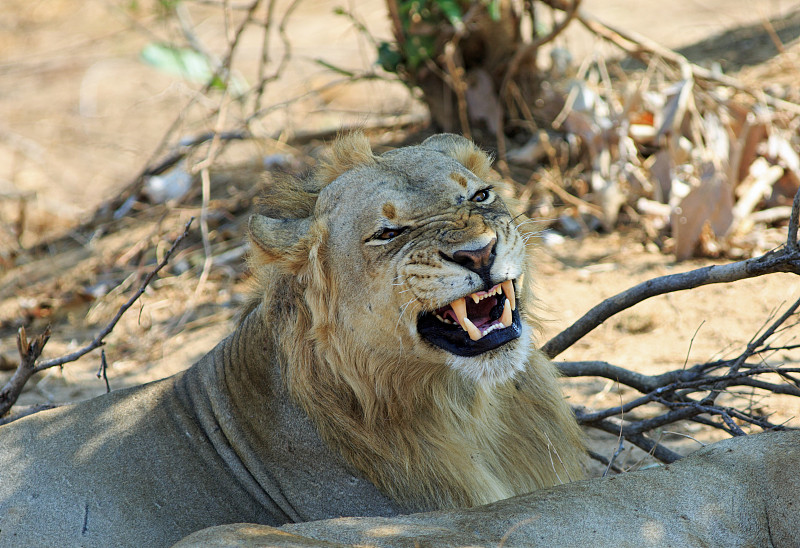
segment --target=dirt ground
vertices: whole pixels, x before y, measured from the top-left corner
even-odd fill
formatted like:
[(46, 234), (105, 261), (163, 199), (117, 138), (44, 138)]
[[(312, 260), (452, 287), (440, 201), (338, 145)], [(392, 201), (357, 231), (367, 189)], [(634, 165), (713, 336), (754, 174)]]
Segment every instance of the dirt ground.
[[(63, 244), (33, 255), (14, 255), (14, 249), (49, 240), (89, 218), (99, 205), (123, 189), (146, 164), (178, 112), (195, 91), (194, 86), (141, 62), (139, 53), (148, 44), (175, 31), (158, 14), (156, 3), (101, 0), (5, 0), (0, 16), (0, 366), (16, 361), (15, 332), (23, 323), (33, 334), (51, 323), (54, 332), (45, 357), (59, 356), (86, 344), (141, 281), (153, 256), (160, 256), (190, 216), (199, 214), (196, 202), (138, 210), (115, 225), (111, 235)], [(212, 195), (218, 214), (211, 226), (215, 265), (204, 284), (198, 285), (203, 256), (197, 234), (116, 328), (106, 347), (112, 389), (161, 378), (187, 367), (233, 329), (235, 313), (247, 292), (247, 276), (242, 261), (242, 224), (249, 206), (237, 197), (250, 194), (258, 176), (250, 165), (233, 174), (216, 174)], [(650, 375), (739, 352), (777, 307), (800, 297), (800, 281), (790, 275), (774, 275), (727, 285), (712, 286), (653, 299), (613, 318), (557, 358), (567, 360), (600, 359)], [(771, 25), (788, 45), (800, 35), (800, 25), (781, 25), (800, 9), (800, 2), (787, 0), (691, 0), (661, 1), (584, 0), (584, 8), (605, 21), (684, 51), (695, 63), (722, 64), (752, 76), (800, 83), (798, 56), (777, 58), (778, 50), (764, 29)], [(541, 341), (547, 340), (600, 301), (646, 279), (709, 264), (708, 260), (679, 263), (646, 245), (635, 233), (587, 237), (541, 248), (537, 256), (536, 276), (544, 326)], [(335, 85), (304, 100), (273, 109), (261, 122), (276, 142), (235, 147), (227, 160), (297, 154), (292, 167), (302, 166), (305, 152), (282, 145), (290, 135), (383, 118), (422, 115), (422, 108), (398, 82), (367, 81), (354, 85)], [(371, 45), (344, 17), (330, 15), (336, 2), (308, 0), (299, 4), (286, 29), (292, 48), (292, 61), (265, 94), (265, 104), (279, 105), (315, 85), (336, 80), (317, 60), (349, 69), (368, 69), (374, 58)], [(82, 360), (37, 376), (23, 395), (19, 405), (76, 401), (106, 392), (105, 383), (97, 377), (99, 358), (96, 351)], [(567, 392), (573, 402), (592, 407), (611, 405), (630, 394), (611, 383), (566, 380)], [(349, 5), (375, 36), (390, 36), (382, 2), (370, 0)], [(213, 46), (223, 39), (214, 9), (202, 7), (191, 12), (200, 40)], [(606, 49), (576, 27), (559, 42), (577, 56)], [(780, 419), (800, 427), (800, 402), (777, 398), (773, 407)], [(243, 41), (239, 62), (256, 66), (261, 45), (256, 37)], [(682, 424), (680, 433), (708, 442), (719, 435)], [(616, 444), (613, 439), (595, 436), (597, 451), (610, 455)], [(800, 355), (787, 353), (775, 359), (797, 364)], [(688, 451), (699, 443), (687, 439), (680, 447)], [(284, 46), (276, 41), (272, 55), (279, 56)], [(0, 371), (0, 384), (12, 373)], [(395, 133), (381, 139), (391, 143)]]

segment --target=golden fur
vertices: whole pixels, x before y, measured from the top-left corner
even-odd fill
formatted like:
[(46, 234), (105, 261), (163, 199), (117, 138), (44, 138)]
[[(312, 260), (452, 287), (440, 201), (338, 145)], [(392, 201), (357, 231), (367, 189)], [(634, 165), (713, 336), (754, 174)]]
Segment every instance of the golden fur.
[[(410, 252), (399, 251), (390, 257), (344, 246), (331, 235), (335, 224), (363, 218), (364, 203), (348, 197), (354, 186), (364, 184), (387, 217), (410, 204), (371, 185), (391, 176), (437, 178), (435, 171), (454, 159), (470, 173), (453, 168), (450, 177), (459, 188), (482, 183), (490, 172), (490, 158), (469, 141), (452, 135), (435, 136), (421, 145), (375, 157), (365, 136), (358, 133), (338, 138), (327, 161), (307, 180), (284, 178), (270, 185), (261, 201), (264, 215), (251, 221), (252, 254), (249, 260), (257, 283), (251, 311), (258, 307), (276, 345), (280, 349), (282, 373), (291, 396), (311, 417), (324, 440), (391, 498), (415, 510), (474, 506), (581, 477), (582, 445), (579, 429), (558, 387), (555, 367), (537, 351), (529, 349), (530, 317), (521, 340), (481, 358), (446, 357), (420, 344), (409, 325), (416, 311), (432, 309), (462, 295), (445, 295), (433, 282), (423, 283), (429, 271), (442, 268), (432, 250), (440, 244), (419, 228), (422, 240), (412, 239), (417, 260), (409, 261)], [(508, 213), (479, 216), (473, 212), (458, 219), (460, 230), (442, 229), (442, 240), (461, 234), (476, 238), (495, 231), (514, 265), (524, 265), (525, 246)], [(402, 303), (404, 289), (417, 297), (401, 308), (388, 305), (377, 310), (362, 294), (377, 295), (374, 302)], [(436, 212), (436, 222), (456, 223), (450, 211)], [(348, 265), (346, 257), (368, 256), (364, 263)], [(524, 310), (526, 296), (519, 282), (518, 306)], [(316, 203), (324, 188), (336, 197)], [(426, 203), (439, 199), (438, 192), (429, 197), (413, 197)], [(381, 335), (398, 341), (381, 343)], [(348, 328), (351, 316), (357, 327)], [(362, 307), (363, 314), (350, 309)]]

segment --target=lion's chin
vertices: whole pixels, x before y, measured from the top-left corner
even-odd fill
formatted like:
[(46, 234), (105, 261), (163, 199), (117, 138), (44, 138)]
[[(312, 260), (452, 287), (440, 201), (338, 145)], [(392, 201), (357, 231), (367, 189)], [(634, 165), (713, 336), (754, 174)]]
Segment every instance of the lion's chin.
[(498, 346), (493, 350), (472, 357), (452, 355), (447, 361), (447, 365), (453, 370), (471, 381), (489, 387), (501, 384), (511, 379), (519, 372), (526, 368), (532, 348), (532, 341), (529, 325), (522, 323), (521, 328), (522, 335), (512, 342)]

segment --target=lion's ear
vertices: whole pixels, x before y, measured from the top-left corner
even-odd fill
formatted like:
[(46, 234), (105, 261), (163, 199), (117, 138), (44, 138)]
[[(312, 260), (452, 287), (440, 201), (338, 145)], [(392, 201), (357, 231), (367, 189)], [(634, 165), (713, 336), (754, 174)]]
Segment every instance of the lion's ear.
[(249, 218), (248, 229), (252, 252), (251, 261), (256, 261), (262, 264), (273, 263), (278, 265), (295, 274), (304, 266), (308, 259), (309, 237), (311, 218), (297, 219), (277, 219), (255, 214)]
[(425, 140), (420, 146), (438, 151), (453, 158), (463, 165), (481, 179), (485, 179), (489, 176), (492, 161), (489, 155), (484, 152), (471, 141), (460, 135), (444, 133), (432, 136)]

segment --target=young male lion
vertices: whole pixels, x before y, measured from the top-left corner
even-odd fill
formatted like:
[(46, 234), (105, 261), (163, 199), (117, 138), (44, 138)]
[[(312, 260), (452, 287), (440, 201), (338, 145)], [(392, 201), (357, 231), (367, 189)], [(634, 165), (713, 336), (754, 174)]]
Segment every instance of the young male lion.
[(578, 427), (560, 392), (554, 366), (530, 346), (531, 326), (525, 314), (525, 241), (487, 178), (490, 160), (468, 140), (454, 135), (437, 135), (418, 145), (374, 156), (365, 137), (355, 134), (336, 141), (329, 161), (306, 181), (276, 181), (249, 225), (257, 293), (237, 330), (191, 368), (171, 378), (25, 418), (0, 429), (0, 545), (165, 546), (200, 528), (231, 522), (278, 524), (342, 516), (381, 515), (482, 504), (573, 479), (581, 475), (582, 446)]

